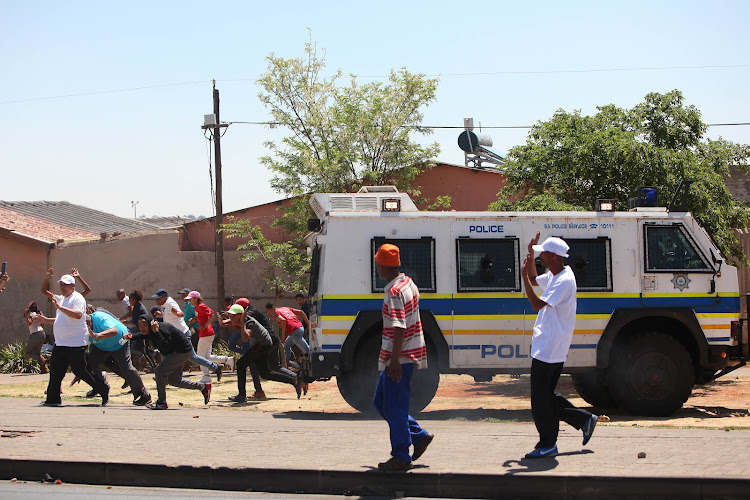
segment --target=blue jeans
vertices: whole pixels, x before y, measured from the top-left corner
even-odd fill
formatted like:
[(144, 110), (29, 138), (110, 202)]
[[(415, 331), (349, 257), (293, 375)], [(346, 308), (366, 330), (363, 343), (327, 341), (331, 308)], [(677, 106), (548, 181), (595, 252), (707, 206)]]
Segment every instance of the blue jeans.
[(304, 327), (299, 327), (290, 334), (287, 337), (284, 344), (285, 353), (287, 364), (290, 360), (291, 354), (292, 344), (294, 344), (302, 350), (304, 354), (308, 354), (310, 349), (308, 344), (303, 337), (304, 331)]
[[(218, 366), (217, 364), (203, 357), (198, 355), (193, 347), (192, 342), (190, 342), (191, 351), (189, 360), (193, 363), (207, 368), (213, 372), (217, 370)], [(187, 333), (188, 338), (190, 338)]]
[(390, 429), (391, 455), (399, 460), (406, 462), (411, 462), (411, 456), (408, 450), (412, 444), (419, 444), (429, 433), (421, 427), (414, 418), (409, 415), (410, 385), (415, 367), (414, 363), (402, 364), (402, 376), (399, 382), (394, 381), (387, 375), (387, 369), (380, 372), (379, 378), (373, 402), (374, 407), (387, 422)]

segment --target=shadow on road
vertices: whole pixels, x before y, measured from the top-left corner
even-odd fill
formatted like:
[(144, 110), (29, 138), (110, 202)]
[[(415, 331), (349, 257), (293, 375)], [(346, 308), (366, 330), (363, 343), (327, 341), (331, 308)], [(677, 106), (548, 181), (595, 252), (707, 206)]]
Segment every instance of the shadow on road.
[(554, 457), (538, 459), (531, 459), (523, 458), (519, 460), (508, 460), (503, 463), (503, 467), (509, 469), (504, 472), (509, 475), (521, 473), (528, 473), (548, 471), (556, 468), (559, 464), (558, 458), (567, 456), (591, 454), (593, 451), (586, 449), (580, 451), (566, 452), (560, 453)]

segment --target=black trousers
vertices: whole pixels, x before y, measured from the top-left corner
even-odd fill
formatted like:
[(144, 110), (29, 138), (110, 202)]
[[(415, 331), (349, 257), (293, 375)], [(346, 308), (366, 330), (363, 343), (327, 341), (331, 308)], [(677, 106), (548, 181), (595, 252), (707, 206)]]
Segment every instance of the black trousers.
[(142, 395), (148, 397), (149, 393), (145, 387), (139, 373), (134, 367), (132, 363), (129, 344), (127, 343), (115, 351), (104, 351), (93, 345), (89, 346), (89, 351), (87, 357), (87, 364), (94, 370), (92, 374), (95, 380), (105, 382), (100, 372), (98, 371), (98, 367), (104, 360), (108, 359), (113, 360), (113, 365), (117, 366), (119, 371), (114, 372), (126, 380), (133, 390), (134, 400)]
[[(261, 359), (265, 362), (263, 353), (261, 353), (261, 346), (254, 346), (250, 350), (237, 360), (236, 365), (238, 392), (241, 395), (246, 395), (246, 369), (249, 368), (253, 382), (255, 392), (263, 392), (263, 391), (260, 379), (260, 375), (257, 362)], [(252, 350), (257, 348), (257, 350)]]
[(285, 383), (292, 385), (296, 384), (297, 377), (295, 373), (285, 368), (281, 367), (279, 353), (278, 344), (274, 343), (272, 346), (262, 346), (256, 351), (250, 350), (238, 361), (237, 366), (238, 385), (240, 393), (244, 395), (246, 379), (245, 369), (240, 366), (250, 366), (252, 375), (252, 366), (255, 365), (259, 374), (263, 379)]
[(531, 398), (532, 414), (540, 439), (534, 448), (548, 448), (555, 446), (559, 432), (559, 421), (562, 420), (575, 428), (580, 430), (592, 414), (586, 410), (578, 409), (559, 393), (555, 391), (564, 363), (548, 363), (532, 358), (531, 375)]
[(69, 366), (76, 376), (89, 385), (101, 395), (109, 394), (109, 385), (102, 380), (97, 381), (87, 366), (86, 355), (86, 347), (68, 347), (56, 345), (53, 349), (49, 365), (50, 376), (47, 391), (46, 402), (52, 404), (59, 404), (61, 401), (60, 395), (61, 385)]

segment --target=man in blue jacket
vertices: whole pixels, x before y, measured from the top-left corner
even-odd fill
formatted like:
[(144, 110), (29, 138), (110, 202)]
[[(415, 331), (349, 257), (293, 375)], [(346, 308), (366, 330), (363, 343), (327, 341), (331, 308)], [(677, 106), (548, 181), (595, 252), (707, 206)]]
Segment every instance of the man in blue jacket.
[[(98, 310), (86, 316), (86, 322), (91, 340), (87, 357), (87, 365), (97, 368), (110, 354), (131, 387), (134, 398), (133, 405), (144, 406), (151, 402), (152, 398), (144, 385), (139, 373), (134, 367), (132, 363), (129, 345), (125, 336), (128, 332), (127, 327), (121, 322), (110, 314)], [(94, 370), (92, 374), (99, 382), (105, 382), (99, 370)]]

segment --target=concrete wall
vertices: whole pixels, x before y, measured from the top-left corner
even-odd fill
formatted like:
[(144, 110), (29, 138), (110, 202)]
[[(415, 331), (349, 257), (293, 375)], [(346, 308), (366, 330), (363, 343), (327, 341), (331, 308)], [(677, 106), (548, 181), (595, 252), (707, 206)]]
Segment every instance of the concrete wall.
[(28, 238), (6, 230), (0, 229), (0, 261), (8, 262), (8, 273), (11, 279), (4, 291), (0, 296), (0, 346), (21, 339), (25, 339), (28, 335), (28, 329), (25, 324), (23, 313), (29, 301), (34, 300), (38, 302), (43, 311), (47, 301), (41, 293), (40, 288), (47, 266), (47, 252), (51, 245), (32, 238)]
[[(92, 289), (86, 300), (98, 307), (105, 307), (117, 315), (122, 310), (115, 295), (117, 289), (124, 288), (128, 293), (137, 288), (144, 293), (144, 303), (149, 309), (156, 303), (149, 297), (159, 288), (166, 288), (173, 297), (178, 297), (177, 291), (186, 286), (201, 291), (212, 310), (217, 308), (215, 256), (213, 252), (184, 252), (178, 250), (178, 231), (109, 240), (66, 244), (50, 250), (49, 265), (54, 268), (56, 278), (76, 267)], [(23, 312), (29, 300), (36, 300), (42, 309), (54, 314), (48, 301), (39, 291), (48, 265), (45, 248), (36, 248), (28, 241), (18, 241), (18, 237), (0, 238), (0, 259), (9, 261), (9, 273), (13, 277), (4, 293), (0, 295), (0, 346), (28, 336), (23, 317)], [(225, 251), (225, 288), (228, 295), (249, 297), (253, 305), (261, 309), (266, 302), (273, 301), (273, 293), (266, 288), (262, 278), (263, 266), (258, 262), (240, 262), (241, 251)], [(293, 296), (281, 301), (279, 305), (294, 305)], [(50, 288), (56, 293), (60, 293), (56, 283)]]
[[(117, 289), (123, 288), (128, 292), (139, 288), (147, 298), (143, 301), (148, 308), (156, 303), (149, 297), (159, 288), (166, 288), (174, 298), (179, 290), (186, 287), (200, 291), (211, 308), (215, 309), (218, 301), (216, 295), (216, 274), (214, 252), (184, 252), (177, 249), (178, 235), (175, 231), (104, 242), (66, 246), (52, 251), (52, 260), (61, 270), (76, 266), (93, 291), (86, 299), (91, 303), (119, 311), (115, 294)], [(225, 254), (225, 288), (228, 295), (247, 296), (255, 302), (266, 301), (270, 295), (262, 281), (262, 268), (258, 263), (238, 261), (243, 252), (228, 250)]]
[(495, 171), (480, 170), (445, 164), (440, 164), (418, 175), (413, 184), (422, 188), (422, 196), (430, 198), (432, 204), (439, 195), (451, 195), (452, 203), (448, 210), (467, 211), (485, 211), (492, 202), (497, 201), (497, 193), (506, 185), (505, 176)]
[(726, 183), (727, 187), (734, 199), (748, 203), (750, 203), (750, 176), (746, 174), (736, 166), (730, 166), (730, 177)]
[[(233, 212), (224, 216), (225, 223), (230, 215), (240, 219), (247, 219), (251, 224), (261, 226), (264, 236), (274, 243), (281, 243), (290, 239), (286, 233), (272, 224), (283, 214), (278, 208), (290, 204), (290, 200), (281, 200)], [(215, 243), (215, 218), (205, 219), (205, 220), (188, 223), (183, 227), (179, 243), (180, 250), (189, 251), (214, 251)], [(238, 238), (224, 238), (224, 250), (236, 250), (237, 246), (246, 242)]]

